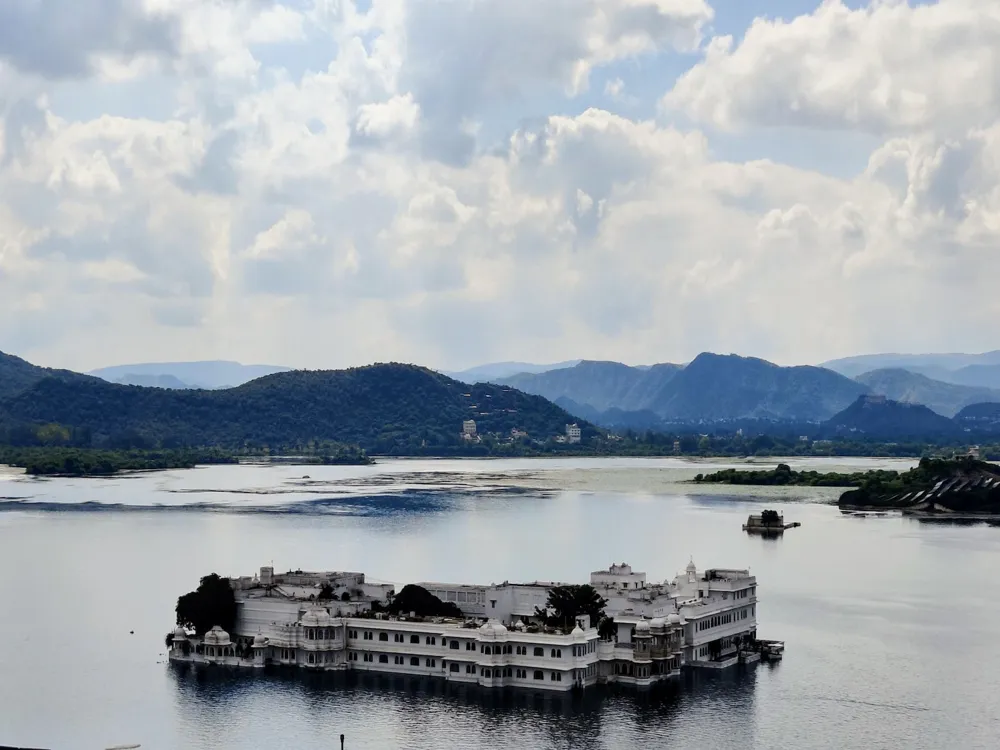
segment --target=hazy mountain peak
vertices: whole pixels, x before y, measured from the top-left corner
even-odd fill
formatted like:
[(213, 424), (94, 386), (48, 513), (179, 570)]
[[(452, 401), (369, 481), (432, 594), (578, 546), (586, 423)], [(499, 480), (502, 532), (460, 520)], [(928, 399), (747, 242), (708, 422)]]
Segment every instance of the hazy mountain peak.
[(266, 375), (290, 370), (282, 366), (253, 364), (245, 365), (238, 362), (226, 360), (209, 360), (204, 361), (143, 363), (113, 366), (93, 370), (90, 374), (112, 382), (124, 382), (137, 385), (156, 385), (156, 379), (163, 378), (165, 383), (176, 383), (173, 385), (162, 385), (158, 387), (183, 387), (213, 389), (237, 386), (249, 381)]

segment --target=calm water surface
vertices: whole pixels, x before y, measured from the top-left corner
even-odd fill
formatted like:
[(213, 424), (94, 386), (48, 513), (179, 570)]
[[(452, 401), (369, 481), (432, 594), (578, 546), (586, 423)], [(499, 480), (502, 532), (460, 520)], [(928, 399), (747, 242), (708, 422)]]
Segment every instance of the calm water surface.
[[(810, 748), (995, 748), (1000, 746), (1000, 581), (1000, 528), (928, 524), (903, 519), (846, 517), (830, 504), (837, 491), (694, 487), (682, 481), (723, 464), (661, 460), (393, 461), (370, 467), (218, 467), (100, 480), (36, 480), (0, 471), (0, 743), (51, 748), (97, 748), (140, 742), (143, 748), (332, 748), (344, 732), (349, 748)], [(174, 602), (206, 573), (248, 574), (271, 562), (279, 568), (357, 569), (380, 581), (442, 580), (481, 583), (542, 578), (585, 581), (590, 571), (623, 559), (655, 579), (673, 577), (692, 556), (700, 566), (749, 566), (759, 579), (759, 634), (787, 641), (782, 664), (689, 679), (683, 686), (641, 694), (609, 688), (580, 697), (503, 694), (389, 677), (282, 674), (237, 675), (172, 667), (165, 662), (164, 635), (172, 624)], [(765, 503), (804, 525), (775, 542), (746, 536), (739, 526)], [(909, 466), (908, 461), (797, 461), (820, 470)]]

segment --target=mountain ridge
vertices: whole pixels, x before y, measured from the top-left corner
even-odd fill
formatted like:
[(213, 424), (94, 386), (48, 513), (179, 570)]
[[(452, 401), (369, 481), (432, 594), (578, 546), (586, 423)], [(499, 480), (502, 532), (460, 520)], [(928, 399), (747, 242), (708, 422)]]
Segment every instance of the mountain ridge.
[(782, 367), (758, 358), (714, 354), (705, 352), (685, 366), (665, 362), (642, 369), (615, 362), (584, 361), (572, 368), (559, 369), (536, 375), (524, 374), (498, 381), (554, 401), (565, 398), (580, 406), (603, 412), (613, 409), (631, 413), (654, 413), (664, 421), (708, 421), (755, 418), (823, 421), (839, 411), (869, 389), (835, 372), (812, 366)]
[(888, 368), (864, 373), (854, 379), (867, 386), (873, 393), (883, 395), (892, 400), (925, 405), (934, 411), (948, 417), (953, 417), (965, 407), (971, 404), (994, 402), (1000, 402), (1000, 390), (959, 385), (932, 379), (924, 375), (901, 368)]

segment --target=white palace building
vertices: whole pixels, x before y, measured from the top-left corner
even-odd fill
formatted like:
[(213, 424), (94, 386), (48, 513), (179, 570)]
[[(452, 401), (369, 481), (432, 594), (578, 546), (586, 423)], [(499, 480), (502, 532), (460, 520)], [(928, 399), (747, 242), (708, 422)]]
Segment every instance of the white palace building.
[[(537, 618), (536, 608), (545, 609), (549, 590), (561, 583), (545, 582), (466, 585), (425, 582), (419, 584), (443, 601), (457, 604), (464, 618), (395, 617), (370, 611), (374, 601), (385, 605), (394, 594), (394, 585), (366, 583), (364, 573), (295, 571), (276, 575), (271, 567), (262, 567), (258, 576), (230, 579), (238, 603), (234, 634), (215, 627), (201, 638), (179, 627), (171, 634), (170, 661), (253, 667), (289, 665), (311, 670), (360, 670), (440, 678), (487, 687), (520, 687), (566, 690), (607, 681), (643, 686), (678, 677), (684, 667), (723, 668), (756, 659), (756, 580), (747, 570), (711, 569), (699, 573), (692, 561), (683, 574), (662, 583), (647, 583), (646, 576), (624, 563), (591, 573), (590, 582), (607, 601), (606, 612), (614, 626), (599, 629), (585, 617), (563, 630), (544, 626)], [(324, 585), (332, 599), (316, 597)]]

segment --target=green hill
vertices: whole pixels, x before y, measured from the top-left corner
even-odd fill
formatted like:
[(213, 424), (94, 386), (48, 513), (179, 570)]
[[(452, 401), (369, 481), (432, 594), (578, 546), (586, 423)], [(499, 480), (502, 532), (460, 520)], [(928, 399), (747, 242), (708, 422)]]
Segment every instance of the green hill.
[(97, 379), (71, 371), (46, 368), (34, 365), (18, 357), (0, 352), (0, 401), (11, 397), (30, 388), (42, 380), (47, 378), (75, 382), (96, 381)]
[[(273, 374), (227, 390), (170, 390), (113, 384), (93, 378), (68, 379), (48, 377), (0, 402), (0, 420), (9, 429), (25, 425), (58, 424), (76, 434), (86, 434), (95, 445), (214, 446), (237, 448), (246, 445), (289, 445), (314, 440), (356, 444), (372, 453), (402, 453), (419, 451), (422, 445), (432, 450), (459, 447), (463, 419), (475, 419), (479, 433), (509, 433), (514, 427), (525, 431), (533, 438), (543, 439), (564, 433), (566, 423), (577, 421), (550, 401), (503, 386), (483, 384), (470, 387), (425, 368), (400, 364), (382, 364), (339, 371), (292, 371)], [(584, 440), (596, 433), (593, 427), (583, 422)]]
[(893, 401), (882, 396), (861, 396), (851, 405), (824, 423), (824, 430), (832, 435), (849, 435), (861, 438), (885, 440), (927, 439), (953, 438), (960, 433), (955, 421), (940, 415), (923, 405)]

